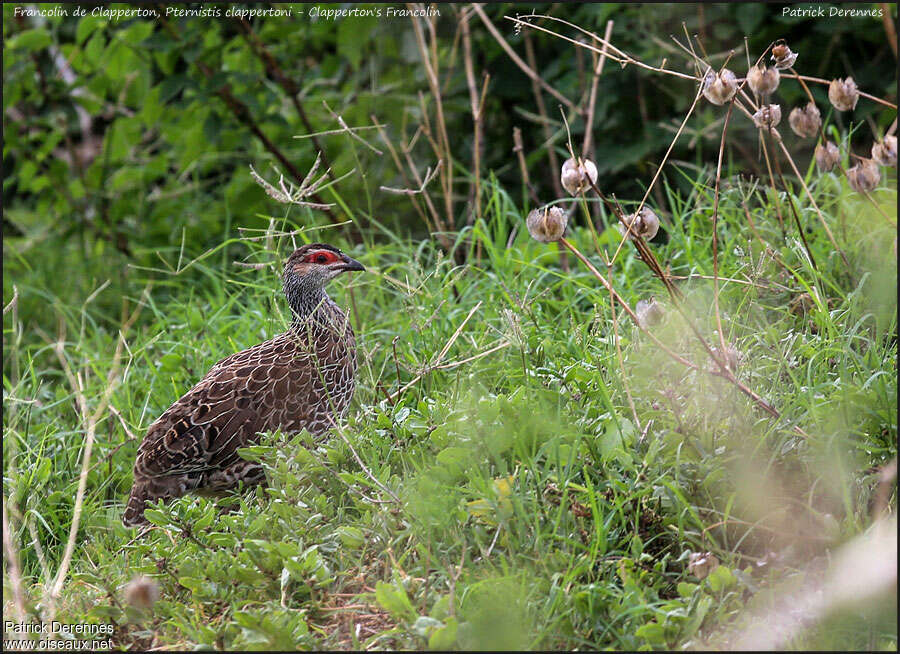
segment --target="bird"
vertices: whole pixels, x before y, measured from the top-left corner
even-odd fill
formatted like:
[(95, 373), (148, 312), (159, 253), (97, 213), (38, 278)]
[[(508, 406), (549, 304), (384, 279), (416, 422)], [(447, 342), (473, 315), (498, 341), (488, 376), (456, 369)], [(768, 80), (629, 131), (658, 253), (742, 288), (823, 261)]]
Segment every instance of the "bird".
[(283, 291), (293, 315), (289, 329), (271, 339), (222, 359), (192, 388), (175, 402), (149, 427), (137, 451), (133, 469), (134, 482), (122, 519), (125, 526), (141, 526), (149, 523), (143, 513), (148, 502), (168, 501), (191, 492), (217, 493), (238, 487), (264, 483), (266, 477), (260, 464), (239, 458), (237, 449), (259, 442), (259, 432), (279, 430), (288, 435), (306, 430), (317, 437), (326, 433), (345, 413), (354, 392), (357, 367), (355, 334), (346, 315), (325, 291), (328, 282), (345, 272), (366, 270), (362, 264), (327, 243), (311, 243), (298, 248), (287, 258), (282, 275)]

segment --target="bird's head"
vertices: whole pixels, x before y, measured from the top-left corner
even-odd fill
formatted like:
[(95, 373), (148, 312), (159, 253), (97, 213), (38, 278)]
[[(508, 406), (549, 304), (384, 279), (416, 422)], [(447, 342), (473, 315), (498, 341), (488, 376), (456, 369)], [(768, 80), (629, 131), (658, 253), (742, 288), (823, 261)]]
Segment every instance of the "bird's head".
[(282, 278), (285, 292), (292, 307), (298, 313), (304, 313), (298, 310), (311, 302), (318, 302), (327, 283), (332, 279), (344, 272), (366, 270), (361, 263), (341, 252), (338, 248), (322, 243), (314, 243), (305, 245), (295, 250), (286, 261)]

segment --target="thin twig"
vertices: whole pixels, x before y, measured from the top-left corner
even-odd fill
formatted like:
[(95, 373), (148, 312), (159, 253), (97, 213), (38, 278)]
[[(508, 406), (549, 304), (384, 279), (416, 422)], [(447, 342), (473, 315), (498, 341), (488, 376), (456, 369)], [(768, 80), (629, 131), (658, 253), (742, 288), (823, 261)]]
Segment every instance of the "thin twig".
[(728, 105), (724, 121), (719, 149), (714, 190), (712, 225), (713, 285), (713, 299), (714, 311), (720, 343), (720, 354), (725, 355), (726, 347), (719, 306), (718, 254), (718, 238), (717, 231), (721, 174), (728, 125), (734, 106), (733, 100)]
[[(229, 84), (222, 84), (216, 92), (238, 121), (244, 124), (264, 146), (282, 165), (298, 183), (302, 183), (303, 178), (289, 159), (274, 144), (262, 130), (254, 119), (247, 105), (233, 95)], [(165, 7), (157, 4), (161, 23), (163, 27), (173, 38), (177, 42), (182, 42), (181, 37), (165, 17)], [(194, 64), (208, 80), (212, 80), (215, 74), (213, 70), (198, 58)], [(335, 221), (338, 217), (328, 208), (324, 210), (331, 220)], [(327, 204), (320, 198), (315, 195), (315, 200), (322, 204)]]
[[(438, 131), (439, 147), (435, 148), (435, 154), (442, 160), (447, 161), (447, 165), (442, 172), (441, 179), (444, 199), (446, 224), (452, 226), (454, 222), (453, 203), (453, 159), (444, 116), (442, 95), (440, 86), (438, 68), (438, 60), (436, 48), (436, 35), (433, 30), (433, 25), (427, 20), (426, 24), (430, 27), (432, 43), (432, 52), (430, 57), (420, 23), (415, 11), (411, 11), (411, 19), (417, 44), (420, 51), (431, 93), (434, 98)], [(428, 115), (423, 109), (423, 117)], [(411, 9), (415, 6), (408, 4)]]
[[(62, 333), (55, 344), (54, 349), (75, 394), (85, 432), (85, 441), (81, 472), (77, 489), (68, 539), (56, 578), (50, 592), (52, 603), (51, 614), (55, 614), (55, 601), (59, 596), (70, 565), (80, 522), (88, 474), (90, 470), (90, 460), (98, 421), (108, 406), (113, 390), (117, 387), (122, 351), (125, 344), (125, 334), (137, 318), (145, 304), (140, 301), (132, 314), (125, 319), (119, 331), (119, 335), (111, 367), (106, 379), (106, 387), (92, 415), (89, 411), (84, 394), (84, 385), (80, 372), (74, 374), (64, 353), (64, 343)], [(149, 286), (144, 290), (144, 296), (149, 290)]]
[(336, 114), (330, 107), (327, 102), (323, 99), (322, 103), (331, 116), (336, 120), (341, 127), (343, 131), (372, 151), (379, 155), (383, 155), (383, 152), (370, 144), (364, 139), (355, 133), (355, 130), (349, 127), (340, 115)]
[(545, 81), (530, 67), (521, 59), (511, 47), (503, 36), (494, 25), (478, 4), (472, 4), (473, 8), (494, 38), (502, 48), (510, 57), (517, 66), (530, 78), (537, 83), (561, 103), (571, 110), (575, 110), (574, 103), (559, 92)]
[(3, 546), (6, 557), (6, 570), (9, 576), (13, 597), (13, 606), (19, 623), (25, 622), (26, 610), (25, 593), (23, 587), (19, 564), (18, 553), (13, 542), (10, 526), (7, 514), (7, 497), (3, 493), (2, 498), (2, 530)]
[(558, 22), (573, 28), (608, 47), (607, 57), (619, 63), (624, 67), (630, 64), (649, 70), (684, 79), (700, 81), (697, 77), (671, 70), (649, 65), (631, 56), (593, 33), (565, 20), (553, 16), (541, 14), (529, 14), (521, 18), (506, 16), (505, 18), (521, 26), (532, 28), (552, 35), (599, 54), (603, 54), (601, 49), (558, 33), (523, 19), (545, 19)]
[(602, 48), (596, 68), (594, 69), (589, 98), (584, 139), (582, 149), (582, 156), (586, 158), (590, 158), (591, 154), (593, 135), (593, 126), (596, 103), (598, 85), (607, 57), (609, 40), (611, 37), (614, 21), (610, 19), (607, 22), (603, 40), (604, 44)]
[(437, 174), (441, 168), (443, 162), (439, 159), (434, 169), (428, 168), (424, 179), (418, 189), (401, 189), (385, 186), (380, 186), (380, 189), (387, 192), (406, 195), (417, 195), (423, 193), (427, 186)]
[(470, 15), (468, 9), (464, 9), (460, 16), (460, 25), (463, 45), (464, 67), (470, 99), (470, 103), (473, 120), (473, 182), (472, 189), (474, 196), (474, 210), (470, 215), (467, 222), (470, 226), (475, 219), (481, 219), (481, 144), (483, 128), (482, 119), (483, 106), (490, 75), (485, 74), (482, 92), (479, 99), (475, 77), (472, 52), (471, 37), (468, 23)]
[(513, 139), (514, 145), (513, 150), (516, 154), (522, 179), (523, 187), (534, 204), (540, 204), (539, 198), (531, 185), (528, 171), (524, 155), (524, 149), (522, 140), (521, 129), (516, 126), (513, 129)]

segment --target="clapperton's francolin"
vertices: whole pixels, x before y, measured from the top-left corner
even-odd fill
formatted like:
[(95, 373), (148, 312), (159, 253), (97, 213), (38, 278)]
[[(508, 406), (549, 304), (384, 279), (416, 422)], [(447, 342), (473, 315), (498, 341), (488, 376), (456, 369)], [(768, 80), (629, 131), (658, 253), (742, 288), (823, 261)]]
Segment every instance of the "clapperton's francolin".
[(328, 244), (314, 243), (295, 250), (287, 260), (283, 274), (283, 288), (293, 315), (291, 328), (271, 339), (221, 360), (203, 378), (150, 426), (139, 448), (134, 466), (134, 482), (122, 521), (130, 527), (147, 523), (144, 513), (146, 503), (175, 498), (192, 491), (220, 491), (236, 487), (241, 482), (247, 485), (262, 483), (265, 478), (261, 465), (239, 458), (237, 449), (258, 442), (260, 432), (278, 430), (289, 434), (307, 430), (314, 435), (324, 434), (344, 414), (353, 394), (357, 369), (355, 336), (347, 316), (329, 297), (324, 288), (331, 279), (346, 271), (364, 271), (363, 265)]

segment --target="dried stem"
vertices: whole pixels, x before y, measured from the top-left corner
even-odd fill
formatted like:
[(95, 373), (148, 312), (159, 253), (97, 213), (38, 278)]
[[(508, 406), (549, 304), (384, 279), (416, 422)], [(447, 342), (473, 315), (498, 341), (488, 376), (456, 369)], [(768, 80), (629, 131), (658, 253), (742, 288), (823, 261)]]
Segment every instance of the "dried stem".
[[(113, 391), (117, 387), (122, 353), (125, 343), (125, 334), (140, 314), (144, 302), (140, 302), (131, 315), (126, 318), (121, 326), (111, 367), (106, 379), (106, 387), (93, 413), (89, 411), (84, 392), (84, 383), (80, 372), (74, 374), (65, 354), (63, 334), (57, 339), (54, 349), (76, 397), (76, 401), (85, 433), (85, 441), (81, 472), (79, 478), (69, 535), (58, 571), (50, 592), (51, 604), (51, 621), (55, 611), (55, 601), (58, 599), (70, 565), (75, 546), (81, 516), (97, 423), (106, 411)], [(145, 296), (149, 287), (144, 292)]]
[[(444, 117), (442, 97), (438, 72), (438, 59), (435, 45), (436, 37), (433, 31), (433, 26), (429, 23), (432, 33), (432, 56), (429, 55), (424, 36), (419, 20), (413, 10), (411, 17), (417, 44), (419, 48), (431, 92), (434, 97), (440, 147), (436, 151), (436, 155), (447, 163), (441, 174), (446, 217), (447, 224), (452, 226), (454, 222), (453, 203), (453, 160)], [(407, 4), (412, 10), (415, 6)]]
[(535, 205), (540, 204), (540, 201), (531, 185), (528, 171), (525, 159), (521, 131), (520, 127), (513, 127), (513, 137), (514, 145), (513, 150), (516, 154), (523, 183), (523, 188)]
[[(822, 78), (798, 75), (795, 71), (793, 74), (782, 71), (780, 76), (790, 79), (796, 79), (816, 83), (830, 85), (831, 81)], [(875, 102), (896, 110), (898, 106), (888, 101), (864, 92), (860, 90), (859, 95)]]
[(530, 67), (520, 58), (497, 29), (478, 4), (473, 4), (472, 7), (492, 35), (498, 43), (518, 67), (530, 78), (539, 85), (561, 103), (571, 110), (575, 110), (574, 103), (547, 83)]
[[(540, 86), (536, 81), (532, 79), (532, 91), (541, 121), (540, 123), (551, 171), (561, 171), (559, 160), (553, 144), (553, 134), (550, 121)], [(533, 69), (537, 70), (536, 58), (532, 41), (527, 32), (524, 38), (526, 54), (529, 63)], [(556, 197), (565, 197), (559, 176), (555, 174), (551, 177)]]
[(565, 20), (553, 16), (540, 14), (530, 14), (521, 18), (504, 17), (519, 26), (532, 28), (552, 35), (598, 54), (602, 54), (602, 50), (594, 46), (581, 42), (528, 21), (535, 19), (545, 19), (561, 23), (575, 29), (597, 41), (608, 48), (607, 56), (624, 67), (629, 64), (633, 64), (639, 67), (649, 70), (684, 79), (688, 79), (696, 82), (700, 81), (697, 77), (660, 67), (654, 67), (634, 58), (593, 33)]
[(17, 619), (21, 623), (25, 622), (26, 608), (25, 592), (23, 587), (18, 556), (13, 540), (10, 525), (7, 514), (7, 499), (4, 493), (2, 497), (2, 531), (3, 545), (6, 561), (6, 568), (12, 589), (13, 599), (13, 606)]
[(464, 67), (469, 92), (471, 109), (473, 120), (473, 176), (472, 193), (474, 201), (474, 209), (467, 220), (467, 224), (471, 225), (475, 219), (481, 219), (481, 157), (483, 125), (483, 105), (490, 76), (485, 74), (480, 97), (477, 88), (472, 54), (471, 37), (468, 23), (470, 15), (467, 10), (462, 10), (460, 18), (460, 25), (462, 38), (464, 58)]
[[(714, 376), (722, 377), (731, 383), (752, 400), (757, 406), (776, 419), (780, 419), (781, 415), (771, 404), (735, 377), (733, 373), (725, 363), (724, 354), (715, 352), (690, 319), (677, 297), (673, 295), (672, 299), (674, 305), (685, 319), (689, 327), (712, 359), (720, 367), (718, 371), (707, 368), (702, 368), (674, 352), (666, 346), (653, 334), (643, 326), (632, 309), (627, 304), (613, 289), (611, 285), (580, 251), (565, 238), (559, 240), (580, 259), (590, 271), (623, 307), (634, 323), (643, 332), (671, 357), (683, 365), (694, 370), (702, 370)], [(798, 426), (794, 426), (792, 431), (805, 438), (809, 438), (808, 434)]]
[(728, 126), (734, 105), (733, 101), (728, 104), (724, 121), (719, 149), (714, 192), (714, 199), (712, 224), (713, 284), (714, 290), (713, 295), (714, 311), (720, 343), (720, 354), (725, 355), (726, 347), (719, 306), (718, 259), (718, 245), (717, 230), (720, 190), (721, 172)]
[(582, 156), (590, 159), (593, 143), (593, 127), (599, 78), (602, 73), (605, 62), (607, 58), (609, 39), (611, 38), (614, 22), (613, 20), (608, 20), (606, 26), (604, 35), (603, 44), (597, 65), (593, 72), (587, 112), (587, 116), (585, 124), (585, 133), (582, 148)]
[[(372, 114), (371, 119), (377, 128), (380, 137), (387, 148), (397, 169), (407, 186), (410, 186), (410, 180), (394, 147), (388, 138), (384, 130), (384, 125), (379, 124), (375, 116)], [(415, 209), (430, 232), (436, 231), (429, 218), (428, 214), (422, 209), (415, 197), (410, 196), (410, 199)]]
[(350, 128), (339, 114), (334, 112), (325, 100), (321, 102), (331, 116), (337, 121), (341, 128), (342, 132), (348, 134), (353, 139), (360, 143), (372, 151), (381, 156), (383, 152), (370, 144), (355, 132), (360, 128)]

